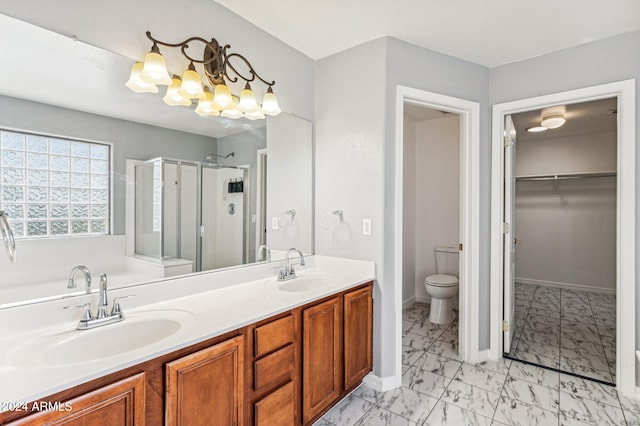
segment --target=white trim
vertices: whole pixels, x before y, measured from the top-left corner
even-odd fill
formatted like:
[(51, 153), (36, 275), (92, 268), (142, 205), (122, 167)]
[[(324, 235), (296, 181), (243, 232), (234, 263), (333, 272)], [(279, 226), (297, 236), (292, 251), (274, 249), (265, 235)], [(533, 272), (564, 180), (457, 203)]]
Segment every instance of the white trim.
[(401, 377), (396, 376), (382, 377), (370, 373), (364, 377), (362, 382), (366, 385), (375, 390), (379, 392), (383, 392), (394, 389), (401, 386), (402, 382)]
[(489, 355), (489, 351), (490, 350), (487, 349), (480, 351), (477, 352), (476, 357), (475, 359), (469, 361), (469, 362), (477, 364), (478, 363), (490, 360)]
[(558, 288), (570, 290), (584, 291), (589, 292), (596, 293), (611, 294), (615, 295), (615, 288), (605, 288), (586, 285), (570, 283), (559, 282), (522, 278), (516, 277), (514, 282), (527, 285), (536, 285), (545, 287)]
[(413, 306), (417, 301), (416, 297), (414, 296), (413, 296), (408, 299), (402, 302), (402, 309), (403, 311)]
[[(402, 286), (403, 226), (402, 220), (403, 200), (403, 119), (405, 102), (458, 114), (460, 118), (461, 157), (460, 174), (460, 209), (461, 213), (460, 232), (460, 241), (463, 245), (463, 250), (460, 254), (460, 280), (459, 303), (460, 311), (459, 352), (462, 360), (469, 360), (478, 358), (479, 290), (479, 228), (480, 224), (479, 211), (479, 140), (480, 130), (479, 103), (398, 85), (396, 93), (395, 176), (394, 271), (396, 300), (402, 301)], [(401, 373), (401, 339), (402, 315), (396, 315), (397, 378)]]
[(255, 190), (256, 196), (256, 221), (255, 225), (256, 231), (255, 247), (252, 247), (257, 258), (257, 252), (260, 245), (260, 236), (264, 233), (261, 225), (263, 221), (266, 226), (266, 219), (262, 217), (262, 204), (263, 202), (262, 197), (263, 175), (263, 166), (262, 157), (267, 156), (267, 148), (256, 150), (256, 159), (257, 163), (256, 170), (256, 186)]
[(421, 303), (430, 304), (431, 299), (432, 298), (428, 295), (424, 296), (416, 296), (416, 302)]
[(636, 333), (635, 314), (636, 293), (635, 258), (635, 197), (635, 79), (622, 81), (494, 105), (492, 117), (492, 160), (491, 203), (491, 268), (490, 359), (502, 358), (501, 324), (503, 291), (502, 286), (502, 238), (501, 229), (503, 201), (501, 186), (504, 178), (502, 167), (503, 156), (502, 141), (502, 123), (506, 115), (561, 104), (570, 104), (614, 97), (618, 98), (618, 164), (617, 187), (617, 244), (616, 248), (617, 268), (616, 280), (617, 302), (617, 369), (616, 374), (618, 391), (627, 396), (634, 396), (636, 389), (635, 381), (636, 375), (635, 350)]

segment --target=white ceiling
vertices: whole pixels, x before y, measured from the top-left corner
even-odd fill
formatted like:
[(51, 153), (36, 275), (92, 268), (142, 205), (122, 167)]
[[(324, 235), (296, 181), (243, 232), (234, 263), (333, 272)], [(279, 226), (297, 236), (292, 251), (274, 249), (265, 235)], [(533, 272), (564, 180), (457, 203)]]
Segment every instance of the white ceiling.
[(313, 59), (318, 59), (382, 36), (391, 36), (410, 43), (489, 67), (510, 63), (600, 39), (606, 38), (640, 29), (640, 0), (433, 0), (281, 0), (275, 1), (253, 0), (214, 0)]
[[(216, 0), (222, 5), (312, 58), (317, 59), (379, 37), (386, 35), (487, 66), (496, 66), (603, 38), (640, 29), (640, 0), (538, 0), (532, 1), (502, 0), (397, 0), (393, 2), (378, 0), (279, 0), (275, 2)], [(104, 79), (104, 88), (79, 87), (73, 92), (58, 96), (53, 89), (64, 84), (51, 85), (49, 78), (79, 80), (66, 70), (52, 64), (53, 59), (65, 56), (59, 47), (48, 47), (41, 35), (33, 39), (21, 38), (17, 33), (2, 35), (2, 47), (7, 56), (1, 61), (0, 75), (13, 78), (0, 78), (0, 93), (35, 100), (45, 92), (55, 99), (48, 103), (73, 108), (77, 101), (86, 106), (74, 108), (99, 114), (213, 136), (221, 136), (239, 131), (231, 120), (222, 120), (217, 124), (208, 123), (188, 110), (169, 109), (153, 97), (139, 96), (134, 103), (129, 101), (131, 95), (123, 88), (121, 78), (116, 82), (106, 82), (115, 76), (106, 70), (114, 66), (121, 68), (119, 75), (126, 75), (132, 59), (142, 57), (150, 45), (144, 34), (150, 22), (161, 28), (165, 39), (181, 39), (185, 32), (201, 36), (203, 29), (227, 28), (235, 22), (215, 22), (221, 8), (212, 0), (191, 0), (180, 2), (172, 0), (112, 0), (105, 2), (66, 0), (1, 0), (0, 12), (66, 36), (75, 36), (82, 41), (108, 51), (104, 57), (87, 46), (87, 74)], [(8, 67), (10, 58), (21, 58), (32, 72), (24, 73)], [(106, 112), (107, 103), (95, 100), (115, 98), (123, 101)], [(263, 125), (244, 121), (243, 127)], [(24, 84), (17, 84), (16, 75), (22, 75)], [(8, 27), (3, 26), (0, 31), (12, 33)], [(31, 98), (25, 90), (37, 91)], [(34, 50), (40, 52), (36, 55), (23, 54)]]

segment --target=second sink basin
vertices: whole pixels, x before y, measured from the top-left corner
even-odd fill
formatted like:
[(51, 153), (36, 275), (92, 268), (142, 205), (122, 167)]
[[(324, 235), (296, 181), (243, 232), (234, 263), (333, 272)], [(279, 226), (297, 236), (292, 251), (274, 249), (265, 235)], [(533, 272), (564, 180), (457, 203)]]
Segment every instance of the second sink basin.
[(88, 330), (77, 330), (71, 327), (56, 330), (27, 340), (10, 352), (8, 360), (10, 364), (18, 366), (41, 365), (58, 365), (90, 362), (103, 359), (151, 345), (172, 336), (194, 320), (195, 316), (189, 312), (178, 310), (160, 310), (135, 313), (126, 316), (124, 321)]

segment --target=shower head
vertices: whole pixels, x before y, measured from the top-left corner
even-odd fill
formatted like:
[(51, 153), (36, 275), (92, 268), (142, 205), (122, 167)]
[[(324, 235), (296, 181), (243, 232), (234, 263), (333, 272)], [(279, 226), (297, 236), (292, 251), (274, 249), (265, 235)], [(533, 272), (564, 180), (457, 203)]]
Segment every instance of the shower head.
[(212, 154), (208, 154), (205, 158), (205, 159), (210, 160), (214, 160), (217, 158), (225, 158), (233, 157), (235, 156), (235, 152), (232, 152), (226, 155)]

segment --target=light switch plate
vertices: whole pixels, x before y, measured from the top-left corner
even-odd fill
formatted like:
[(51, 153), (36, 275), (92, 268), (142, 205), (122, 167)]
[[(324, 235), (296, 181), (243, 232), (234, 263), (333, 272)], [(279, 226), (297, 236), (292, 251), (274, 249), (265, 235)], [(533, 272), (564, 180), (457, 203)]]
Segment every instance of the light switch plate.
[(366, 236), (371, 236), (372, 234), (372, 223), (371, 219), (363, 219), (362, 226), (362, 234)]
[(272, 229), (274, 230), (278, 230), (279, 226), (279, 222), (278, 217), (272, 217)]

